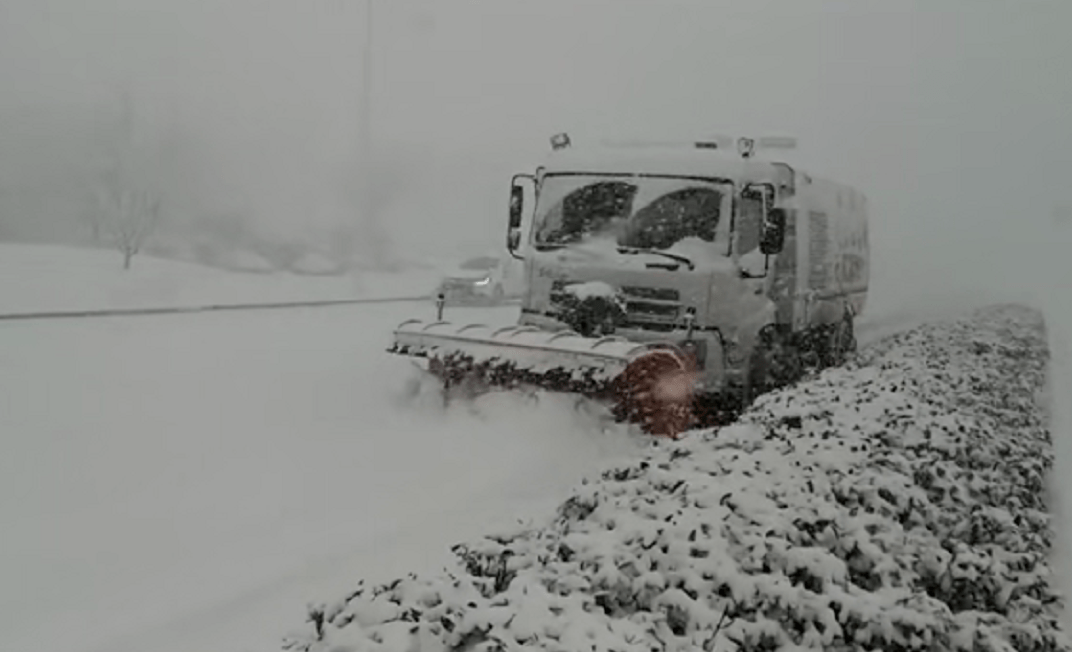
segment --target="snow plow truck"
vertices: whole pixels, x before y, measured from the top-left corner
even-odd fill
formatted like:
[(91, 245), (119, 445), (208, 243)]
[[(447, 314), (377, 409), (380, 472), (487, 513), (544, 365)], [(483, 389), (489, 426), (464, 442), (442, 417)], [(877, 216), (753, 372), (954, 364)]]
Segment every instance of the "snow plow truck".
[[(710, 426), (729, 419), (762, 392), (792, 383), (811, 371), (842, 364), (855, 350), (854, 322), (865, 306), (870, 276), (867, 199), (852, 187), (812, 176), (788, 164), (765, 158), (768, 151), (796, 147), (792, 138), (715, 138), (693, 143), (602, 143), (597, 147), (573, 147), (567, 134), (556, 134), (549, 157), (533, 174), (516, 174), (511, 181), (506, 249), (523, 262), (526, 285), (517, 324), (502, 326), (445, 322), (441, 297), (436, 320), (410, 319), (396, 327), (390, 352), (420, 359), (444, 392), (531, 388), (574, 393), (609, 403), (616, 420), (637, 423), (648, 433), (675, 436), (690, 428)], [(531, 183), (532, 217), (523, 232), (526, 185)]]

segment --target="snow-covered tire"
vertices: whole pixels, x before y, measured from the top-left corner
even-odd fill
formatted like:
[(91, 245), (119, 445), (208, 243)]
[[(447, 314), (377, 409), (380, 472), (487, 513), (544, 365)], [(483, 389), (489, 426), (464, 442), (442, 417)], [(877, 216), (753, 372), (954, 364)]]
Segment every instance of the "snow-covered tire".
[(824, 345), (823, 362), (823, 367), (837, 367), (845, 363), (857, 350), (857, 342), (854, 331), (854, 324), (851, 316), (846, 315), (842, 320), (830, 326)]
[(749, 359), (743, 398), (745, 405), (751, 404), (758, 396), (768, 391), (791, 384), (802, 377), (804, 370), (800, 352), (786, 337), (772, 328), (762, 330)]

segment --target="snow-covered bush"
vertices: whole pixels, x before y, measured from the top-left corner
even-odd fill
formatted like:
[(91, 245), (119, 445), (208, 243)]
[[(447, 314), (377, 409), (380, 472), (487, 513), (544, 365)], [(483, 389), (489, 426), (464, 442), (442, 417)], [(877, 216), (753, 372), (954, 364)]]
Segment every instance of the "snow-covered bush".
[(641, 650), (1072, 650), (1056, 619), (1057, 604), (1047, 560), (1051, 539), (1042, 483), (1053, 457), (1039, 400), (1048, 358), (1040, 315), (1018, 306), (997, 306), (960, 321), (923, 327), (873, 345), (844, 367), (823, 372), (817, 379), (760, 398), (734, 426), (690, 433), (679, 441), (655, 440), (646, 459), (606, 472), (579, 488), (546, 525), (456, 546), (459, 566), (436, 577), (406, 577), (385, 586), (363, 587), (323, 611), (320, 636), (311, 632), (286, 640), (285, 649), (321, 652), (545, 649), (610, 651)]

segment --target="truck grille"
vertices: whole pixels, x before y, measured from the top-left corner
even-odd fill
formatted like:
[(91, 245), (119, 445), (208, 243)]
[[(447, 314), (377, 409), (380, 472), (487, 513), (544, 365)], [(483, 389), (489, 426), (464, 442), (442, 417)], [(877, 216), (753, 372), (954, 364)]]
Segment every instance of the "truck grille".
[[(679, 291), (672, 288), (663, 288), (632, 286), (626, 286), (619, 289), (621, 299), (624, 301), (626, 315), (623, 327), (662, 331), (671, 331), (681, 324), (682, 310)], [(551, 297), (552, 302), (561, 301), (565, 292), (565, 286), (575, 282), (570, 281), (556, 280), (552, 284)]]
[(677, 289), (631, 286), (621, 288), (626, 304), (626, 327), (640, 328), (649, 330), (666, 331), (672, 330), (680, 324), (681, 312), (680, 293)]
[(661, 301), (678, 302), (680, 299), (680, 294), (678, 290), (670, 288), (656, 288), (646, 287), (628, 286), (621, 289), (622, 293), (631, 298)]

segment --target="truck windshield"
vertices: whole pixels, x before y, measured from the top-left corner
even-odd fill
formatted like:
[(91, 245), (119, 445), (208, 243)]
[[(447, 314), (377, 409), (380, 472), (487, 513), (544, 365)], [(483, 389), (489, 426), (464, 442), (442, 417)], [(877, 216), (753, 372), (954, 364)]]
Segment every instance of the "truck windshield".
[(711, 181), (666, 177), (619, 177), (576, 175), (549, 175), (544, 178), (535, 212), (534, 245), (541, 250), (577, 244), (592, 239), (613, 239), (620, 247), (666, 250), (683, 240), (695, 238), (715, 244), (725, 238), (719, 226), (724, 209), (728, 212), (729, 185)]

